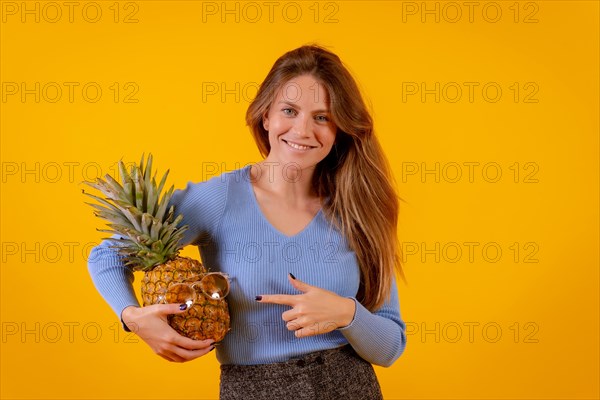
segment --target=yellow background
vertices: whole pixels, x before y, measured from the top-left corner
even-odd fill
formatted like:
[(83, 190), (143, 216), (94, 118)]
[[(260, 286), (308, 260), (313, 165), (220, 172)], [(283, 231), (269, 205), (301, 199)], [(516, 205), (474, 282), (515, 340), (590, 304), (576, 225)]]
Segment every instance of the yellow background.
[[(71, 23), (68, 6), (58, 3), (2, 1), (1, 34), (1, 212), (1, 398), (141, 398), (213, 399), (218, 397), (218, 365), (213, 354), (183, 365), (168, 363), (119, 329), (116, 317), (95, 290), (86, 270), (86, 254), (104, 235), (94, 230), (103, 226), (84, 202), (80, 181), (113, 172), (116, 160), (137, 161), (143, 152), (153, 152), (158, 170), (171, 169), (170, 181), (176, 188), (261, 159), (243, 120), (249, 99), (276, 59), (287, 50), (315, 41), (335, 51), (348, 64), (372, 106), (377, 132), (391, 162), (403, 204), (399, 232), (406, 254), (405, 269), (409, 284), (400, 286), (401, 310), (410, 330), (405, 354), (390, 368), (376, 368), (386, 399), (551, 399), (595, 399), (599, 398), (598, 95), (599, 6), (597, 1), (478, 2), (471, 17), (464, 2), (357, 1), (276, 3), (271, 21), (265, 3), (179, 1), (75, 2)], [(409, 88), (421, 90), (421, 83), (434, 94), (409, 94)], [(34, 93), (21, 97), (22, 82)], [(188, 247), (184, 253), (197, 257), (197, 250)], [(435, 102), (435, 83), (439, 83), (439, 102)], [(103, 93), (92, 103), (98, 85)], [(497, 86), (503, 94), (493, 102)], [(38, 81), (40, 102), (34, 101)], [(497, 248), (503, 255), (493, 263)], [(467, 84), (475, 89), (471, 100)], [(455, 180), (458, 165), (463, 175)]]

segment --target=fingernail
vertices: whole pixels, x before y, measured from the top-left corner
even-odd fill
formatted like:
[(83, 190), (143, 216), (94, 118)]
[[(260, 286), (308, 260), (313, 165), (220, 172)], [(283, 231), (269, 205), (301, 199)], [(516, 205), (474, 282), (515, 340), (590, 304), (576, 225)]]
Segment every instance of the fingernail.
[(216, 348), (214, 346), (210, 348), (212, 349), (209, 350), (209, 352), (214, 350)]
[(296, 278), (290, 271), (289, 274), (291, 277), (291, 278), (295, 280)]
[(179, 309), (182, 310), (186, 310), (188, 306), (187, 305), (186, 303), (182, 303), (184, 304), (180, 304)]
[(256, 302), (257, 301), (261, 301), (262, 300), (262, 296), (258, 295), (255, 297)]

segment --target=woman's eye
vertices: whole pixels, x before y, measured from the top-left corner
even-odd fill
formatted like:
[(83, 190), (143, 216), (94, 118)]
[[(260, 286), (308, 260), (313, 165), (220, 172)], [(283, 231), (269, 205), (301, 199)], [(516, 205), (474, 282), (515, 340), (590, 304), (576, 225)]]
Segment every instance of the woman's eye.
[(329, 120), (329, 118), (327, 116), (323, 115), (319, 115), (315, 117), (317, 118), (316, 119), (321, 122), (328, 122)]
[(296, 112), (293, 109), (289, 108), (285, 108), (282, 110), (284, 114), (288, 115), (292, 115)]

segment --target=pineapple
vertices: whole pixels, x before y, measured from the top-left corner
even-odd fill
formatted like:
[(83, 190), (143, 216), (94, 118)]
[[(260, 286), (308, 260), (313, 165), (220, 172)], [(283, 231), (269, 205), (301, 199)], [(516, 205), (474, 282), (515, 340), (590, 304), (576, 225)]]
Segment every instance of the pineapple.
[(103, 193), (107, 197), (103, 198), (82, 191), (101, 204), (87, 203), (95, 208), (95, 215), (106, 220), (109, 229), (99, 230), (117, 235), (119, 237), (107, 238), (124, 258), (125, 264), (135, 271), (144, 271), (141, 287), (141, 294), (144, 306), (161, 303), (187, 303), (189, 307), (185, 313), (169, 315), (168, 322), (180, 334), (197, 340), (212, 339), (216, 342), (220, 342), (229, 330), (230, 320), (227, 303), (225, 299), (224, 275), (209, 273), (200, 261), (177, 255), (181, 249), (179, 242), (188, 226), (177, 227), (184, 216), (174, 216), (174, 208), (167, 209), (173, 190), (173, 186), (161, 197), (161, 193), (165, 184), (169, 171), (165, 173), (158, 186), (155, 179), (156, 173), (151, 179), (152, 155), (149, 154), (145, 168), (143, 154), (139, 166), (133, 164), (129, 174), (122, 161), (118, 162), (122, 185), (110, 175), (105, 175), (105, 179), (97, 178), (96, 182), (83, 182)]

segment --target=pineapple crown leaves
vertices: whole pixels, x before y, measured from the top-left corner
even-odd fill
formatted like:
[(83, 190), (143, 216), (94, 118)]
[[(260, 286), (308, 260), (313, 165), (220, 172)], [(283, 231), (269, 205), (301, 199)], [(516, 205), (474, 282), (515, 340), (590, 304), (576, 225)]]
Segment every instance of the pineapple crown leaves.
[(149, 270), (154, 266), (165, 262), (176, 257), (180, 249), (179, 242), (188, 226), (177, 227), (183, 218), (182, 214), (174, 217), (174, 207), (167, 208), (174, 190), (173, 185), (161, 196), (169, 171), (168, 169), (157, 185), (156, 172), (151, 179), (153, 155), (149, 154), (145, 167), (143, 154), (139, 165), (132, 165), (129, 174), (121, 159), (118, 164), (121, 183), (108, 174), (103, 179), (98, 177), (95, 182), (83, 181), (103, 194), (104, 198), (82, 191), (86, 195), (94, 199), (97, 203), (86, 203), (93, 207), (95, 215), (105, 220), (109, 229), (97, 229), (98, 231), (110, 233), (121, 238), (103, 238), (113, 243), (112, 247), (118, 249), (119, 254), (124, 256), (125, 264), (136, 270)]

